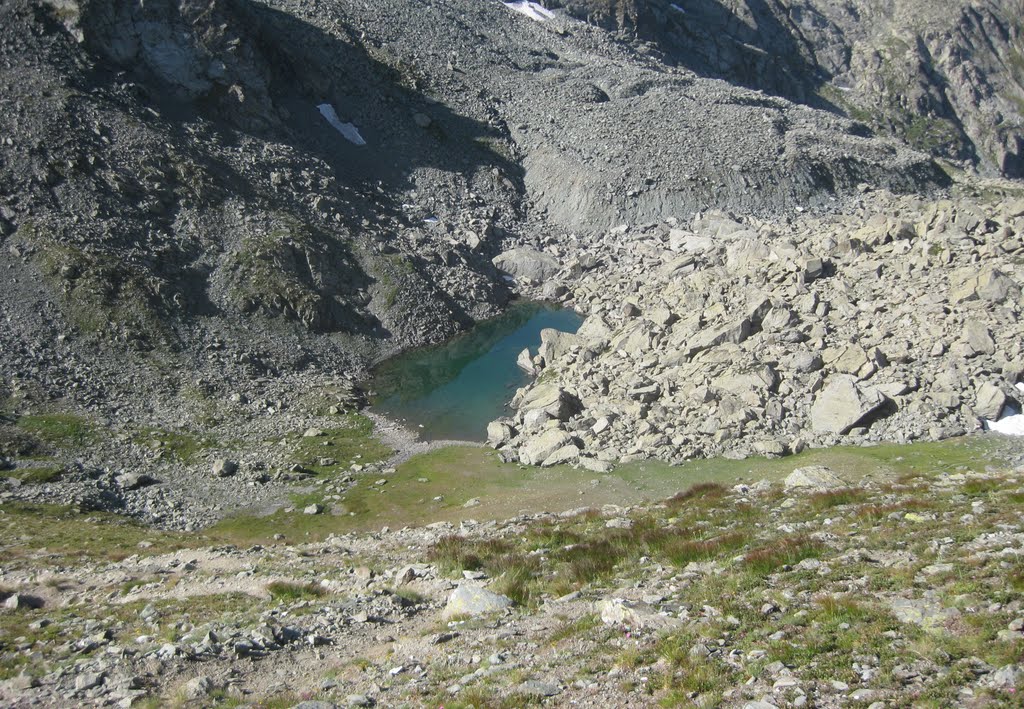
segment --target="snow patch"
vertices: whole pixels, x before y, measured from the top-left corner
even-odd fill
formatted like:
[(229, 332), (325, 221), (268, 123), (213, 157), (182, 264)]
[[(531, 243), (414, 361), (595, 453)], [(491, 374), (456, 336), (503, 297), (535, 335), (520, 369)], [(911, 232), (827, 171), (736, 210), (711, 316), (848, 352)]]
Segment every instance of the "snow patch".
[(355, 126), (351, 123), (343, 123), (338, 116), (333, 106), (328, 103), (324, 103), (317, 106), (320, 113), (328, 122), (333, 127), (345, 138), (350, 142), (358, 146), (362, 146), (367, 144)]
[(554, 19), (555, 14), (551, 11), (537, 3), (529, 0), (519, 0), (515, 2), (507, 2), (503, 3), (506, 7), (522, 14), (538, 22), (543, 22), (547, 20)]
[[(1017, 436), (1024, 436), (1024, 413), (1020, 413), (1014, 408), (1007, 406), (1002, 411), (998, 421), (985, 420), (985, 429), (1006, 435)], [(1024, 383), (1017, 383), (1014, 387), (1024, 395)]]
[(686, 14), (686, 10), (677, 4), (671, 2), (670, 7), (680, 13), (685, 14)]

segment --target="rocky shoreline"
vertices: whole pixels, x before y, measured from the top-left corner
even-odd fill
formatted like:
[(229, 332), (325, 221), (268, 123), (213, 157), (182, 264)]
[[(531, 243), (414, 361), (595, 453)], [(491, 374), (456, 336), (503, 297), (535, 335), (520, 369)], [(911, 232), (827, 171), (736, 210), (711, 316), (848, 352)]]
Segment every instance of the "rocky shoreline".
[(1020, 302), (1024, 200), (1013, 186), (1007, 195), (984, 200), (965, 195), (929, 200), (866, 190), (861, 199), (831, 215), (801, 215), (770, 221), (711, 211), (692, 220), (623, 225), (587, 241), (549, 247), (545, 258), (558, 261), (560, 269), (544, 277), (521, 277), (588, 316), (576, 335), (547, 331), (534, 365), (541, 372), (534, 383), (516, 393), (514, 417), (492, 423), (488, 438), (508, 459), (530, 464), (578, 463), (599, 470), (618, 461), (649, 457), (676, 463), (696, 457), (792, 454), (808, 447), (887, 441), (939, 440), (980, 429), (985, 421), (1020, 411), (1020, 394), (1014, 387), (1024, 371)]

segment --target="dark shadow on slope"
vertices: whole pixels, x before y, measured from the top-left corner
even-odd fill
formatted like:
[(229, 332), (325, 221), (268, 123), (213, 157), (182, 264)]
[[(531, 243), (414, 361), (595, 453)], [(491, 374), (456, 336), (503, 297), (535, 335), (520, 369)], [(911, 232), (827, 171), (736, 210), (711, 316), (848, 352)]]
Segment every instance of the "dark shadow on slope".
[[(214, 203), (235, 195), (258, 203), (263, 211), (309, 217), (307, 240), (315, 252), (338, 255), (349, 266), (356, 260), (353, 250), (371, 246), (361, 235), (366, 225), (408, 223), (397, 196), (411, 187), (410, 172), (426, 167), (468, 178), (485, 170), (501, 175), (512, 198), (523, 193), (521, 168), (489, 147), (504, 136), (488, 125), (427, 99), (412, 68), (391, 60), (385, 52), (364, 44), (356, 29), (336, 23), (333, 33), (252, 0), (224, 0), (202, 8), (171, 1), (140, 4), (117, 0), (87, 4), (82, 22), (88, 48), (101, 60), (86, 80), (90, 93), (108, 88), (114, 103), (125, 72), (137, 83), (140, 103), (156, 106), (160, 115), (156, 131), (171, 131), (176, 145), (185, 146), (209, 181)], [(291, 241), (254, 268), (269, 275), (280, 263), (298, 262), (287, 282), (270, 284), (267, 300), (247, 298), (250, 311), (284, 315), (321, 331), (343, 330), (381, 336), (380, 323), (366, 312), (363, 322), (349, 317), (327, 299), (312, 304), (305, 315), (274, 290), (300, 289), (325, 280), (323, 273), (307, 273)], [(268, 174), (294, 153), (298, 166), (319, 162), (330, 167), (334, 181), (278, 190)], [(215, 143), (265, 151), (254, 158), (254, 167), (268, 173), (258, 177), (242, 173), (202, 146), (203, 134)], [(323, 103), (331, 104), (341, 121), (354, 123), (368, 145), (355, 145), (344, 138), (317, 109)], [(357, 267), (346, 267), (335, 285), (354, 298), (371, 286), (373, 280)], [(454, 320), (464, 325), (472, 319), (449, 297), (444, 301)], [(321, 216), (337, 212), (344, 221), (336, 227)], [(140, 30), (140, 19), (159, 27), (148, 36)]]
[(770, 0), (745, 0), (752, 25), (718, 0), (565, 0), (551, 3), (560, 5), (575, 16), (610, 30), (631, 32), (643, 40), (653, 42), (661, 51), (667, 63), (687, 68), (704, 77), (719, 79), (816, 107), (837, 112), (837, 108), (818, 94), (818, 88), (830, 79), (827, 72), (817, 64), (810, 47), (806, 45), (794, 23), (800, 20), (828, 28), (826, 19), (805, 9), (801, 10), (806, 15), (790, 18)]

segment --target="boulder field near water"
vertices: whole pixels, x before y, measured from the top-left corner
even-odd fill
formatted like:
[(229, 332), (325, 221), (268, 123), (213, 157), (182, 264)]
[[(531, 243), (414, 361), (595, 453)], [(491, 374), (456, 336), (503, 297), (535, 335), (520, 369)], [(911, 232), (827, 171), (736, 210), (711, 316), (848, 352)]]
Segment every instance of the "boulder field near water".
[[(550, 282), (563, 283), (569, 291), (564, 302), (587, 316), (576, 335), (546, 333), (539, 355), (529, 361), (541, 374), (512, 398), (513, 414), (494, 425), (489, 442), (511, 460), (540, 465), (555, 460), (586, 465), (651, 458), (674, 462), (710, 456), (786, 455), (810, 446), (891, 441), (936, 440), (968, 433), (1019, 411), (1024, 395), (1015, 387), (1024, 372), (1024, 326), (1021, 322), (1024, 242), (1024, 200), (1014, 197), (927, 199), (869, 190), (831, 216), (805, 213), (775, 221), (711, 210), (687, 221), (676, 219), (624, 225), (580, 241), (576, 249), (550, 249), (563, 265)], [(559, 448), (569, 456), (550, 458)]]

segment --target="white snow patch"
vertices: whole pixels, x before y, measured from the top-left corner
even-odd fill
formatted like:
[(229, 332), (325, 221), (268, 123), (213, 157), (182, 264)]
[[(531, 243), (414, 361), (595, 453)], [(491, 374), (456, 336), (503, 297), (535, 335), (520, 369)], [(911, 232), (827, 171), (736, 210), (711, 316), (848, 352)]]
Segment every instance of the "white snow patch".
[(507, 2), (503, 3), (506, 7), (522, 14), (536, 21), (541, 22), (555, 18), (555, 14), (551, 11), (537, 3), (529, 0), (519, 0), (515, 2)]
[[(1002, 411), (998, 421), (985, 420), (985, 428), (992, 431), (1006, 435), (1017, 436), (1024, 436), (1024, 413), (1020, 413), (1014, 408), (1007, 406)], [(1014, 387), (1024, 395), (1024, 383), (1017, 383)]]
[(367, 144), (355, 126), (351, 123), (342, 123), (333, 106), (328, 103), (324, 103), (317, 106), (320, 113), (328, 122), (333, 127), (345, 138), (350, 142), (358, 146), (362, 146)]
[(986, 425), (989, 430), (1007, 435), (1016, 436), (1024, 436), (1024, 414), (1018, 414), (1003, 418), (998, 421), (986, 421)]
[(680, 13), (685, 14), (686, 14), (686, 10), (677, 4), (671, 2), (670, 7)]

